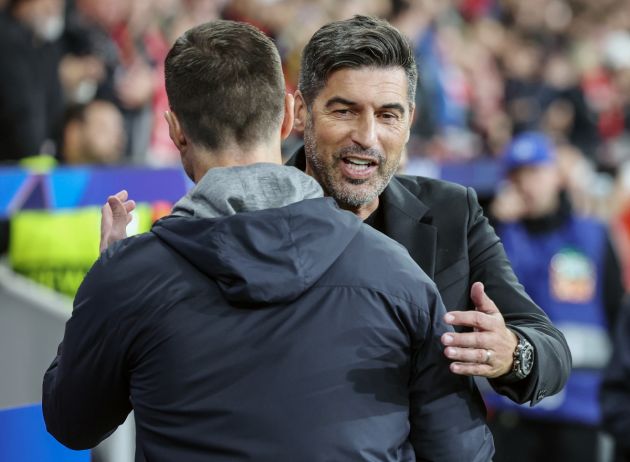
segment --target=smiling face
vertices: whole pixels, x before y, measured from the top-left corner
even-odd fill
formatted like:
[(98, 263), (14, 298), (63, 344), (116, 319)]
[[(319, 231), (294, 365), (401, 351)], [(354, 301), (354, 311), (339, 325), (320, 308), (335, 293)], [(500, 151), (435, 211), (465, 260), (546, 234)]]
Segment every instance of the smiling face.
[(413, 111), (408, 99), (408, 80), (403, 68), (383, 68), (364, 67), (343, 69), (334, 72), (329, 76), (323, 89), (316, 96), (309, 111), (299, 93), (296, 96), (296, 129), (304, 131), (304, 135), (307, 170), (322, 186), (327, 195), (334, 197), (341, 207), (353, 211), (364, 219), (378, 207), (378, 198), (396, 171), (405, 145), (408, 140)]

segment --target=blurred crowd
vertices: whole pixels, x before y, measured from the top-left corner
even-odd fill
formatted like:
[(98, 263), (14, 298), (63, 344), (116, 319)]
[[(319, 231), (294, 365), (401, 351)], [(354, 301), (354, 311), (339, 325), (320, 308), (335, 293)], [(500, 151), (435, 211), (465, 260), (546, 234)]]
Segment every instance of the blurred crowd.
[[(630, 261), (630, 194), (630, 117), (630, 6), (626, 0), (528, 0), (318, 0), (107, 0), (0, 0), (0, 145), (0, 163), (46, 152), (65, 164), (129, 164), (157, 166), (178, 166), (178, 155), (169, 138), (163, 114), (168, 108), (163, 76), (163, 61), (172, 43), (185, 29), (220, 17), (251, 22), (274, 38), (282, 56), (289, 92), (296, 88), (301, 50), (313, 33), (324, 24), (356, 14), (365, 14), (386, 18), (409, 37), (416, 49), (420, 81), (415, 119), (403, 170), (421, 174), (426, 165), (499, 158), (512, 138), (523, 131), (539, 130), (550, 136), (557, 145), (562, 176), (578, 210), (608, 220), (617, 232), (621, 254)], [(292, 136), (285, 144), (284, 151), (289, 156), (302, 140)]]
[[(325, 23), (358, 13), (386, 17), (412, 40), (416, 47), (421, 76), (420, 111), (414, 129), (413, 154), (440, 159), (465, 159), (485, 155), (498, 155), (514, 132), (541, 127), (559, 140), (571, 142), (589, 158), (610, 168), (626, 154), (630, 79), (630, 59), (625, 51), (630, 41), (630, 15), (625, 1), (539, 0), (524, 2), (501, 0), (358, 0), (310, 2), (303, 0), (150, 0), (101, 2), (93, 0), (5, 0), (5, 21), (19, 23), (31, 33), (3, 26), (3, 60), (13, 64), (16, 80), (31, 96), (32, 102), (45, 103), (50, 118), (51, 132), (41, 133), (29, 146), (3, 144), (3, 157), (19, 157), (44, 151), (64, 153), (61, 130), (64, 108), (87, 104), (96, 99), (113, 103), (124, 119), (125, 136), (117, 133), (112, 144), (124, 155), (138, 162), (165, 164), (175, 163), (160, 115), (166, 104), (161, 65), (171, 43), (181, 32), (198, 23), (222, 17), (252, 22), (275, 38), (284, 60), (289, 89), (295, 88), (301, 50), (314, 31)], [(57, 84), (63, 89), (63, 100), (54, 102), (52, 92)], [(35, 145), (43, 135), (58, 143), (54, 146)], [(16, 57), (20, 46), (36, 50)], [(3, 94), (1, 108), (5, 119), (8, 107)], [(15, 99), (26, 96), (14, 90)], [(6, 88), (9, 76), (1, 77)], [(48, 89), (48, 100), (41, 100)], [(25, 62), (32, 58), (39, 64)]]
[[(123, 161), (154, 165), (175, 165), (178, 160), (161, 116), (167, 105), (163, 81), (163, 59), (174, 39), (190, 26), (221, 17), (252, 22), (275, 39), (283, 58), (289, 91), (295, 89), (301, 50), (314, 31), (327, 22), (360, 13), (387, 18), (410, 38), (415, 46), (420, 73), (419, 108), (409, 149), (412, 160), (419, 156), (441, 162), (499, 155), (513, 135), (526, 130), (542, 129), (560, 144), (569, 146), (599, 169), (612, 172), (630, 155), (628, 128), (630, 121), (630, 8), (624, 0), (535, 0), (524, 2), (513, 0), (296, 0), (117, 0), (0, 0), (4, 11), (0, 36), (0, 58), (4, 71), (0, 79), (1, 159), (14, 159), (43, 152), (53, 154), (67, 162), (108, 162)], [(107, 127), (93, 133), (96, 123)], [(76, 151), (86, 153), (78, 160)]]

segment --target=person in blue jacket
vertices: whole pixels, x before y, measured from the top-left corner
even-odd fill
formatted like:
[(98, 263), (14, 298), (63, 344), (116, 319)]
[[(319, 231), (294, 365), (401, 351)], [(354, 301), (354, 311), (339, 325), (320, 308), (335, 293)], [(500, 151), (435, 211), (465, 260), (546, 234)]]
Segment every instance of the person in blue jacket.
[(517, 276), (527, 292), (563, 333), (571, 349), (573, 370), (565, 389), (556, 396), (545, 399), (535, 407), (518, 406), (491, 393), (486, 394), (488, 406), (495, 412), (491, 427), (497, 442), (496, 461), (556, 460), (561, 461), (597, 461), (601, 415), (598, 397), (603, 371), (610, 354), (609, 325), (619, 308), (623, 294), (619, 265), (605, 225), (597, 220), (575, 214), (564, 191), (553, 144), (543, 133), (527, 132), (516, 137), (506, 150), (503, 160), (508, 180), (507, 187), (500, 191), (492, 210), (500, 221), (496, 228)]
[[(180, 151), (183, 167), (197, 185), (175, 205), (172, 215), (157, 222), (149, 233), (112, 243), (90, 270), (80, 288), (57, 355), (43, 378), (43, 412), (48, 431), (63, 444), (78, 449), (93, 447), (110, 434), (134, 409), (138, 448), (148, 461), (392, 461), (489, 461), (493, 456), (493, 441), (485, 422), (485, 409), (471, 377), (452, 374), (441, 346), (441, 336), (453, 332), (443, 319), (446, 312), (434, 283), (415, 263), (404, 248), (340, 208), (332, 198), (325, 198), (317, 181), (296, 169), (281, 165), (280, 142), (292, 130), (292, 96), (286, 95), (279, 55), (271, 40), (253, 26), (229, 21), (217, 21), (192, 28), (177, 40), (166, 58), (166, 85), (171, 111), (166, 114), (172, 140)], [(392, 104), (407, 106), (407, 82), (403, 78), (387, 92)], [(472, 295), (481, 307), (491, 303), (478, 283)], [(381, 51), (401, 57), (402, 42), (393, 40)], [(395, 128), (408, 131), (412, 119), (406, 116)]]

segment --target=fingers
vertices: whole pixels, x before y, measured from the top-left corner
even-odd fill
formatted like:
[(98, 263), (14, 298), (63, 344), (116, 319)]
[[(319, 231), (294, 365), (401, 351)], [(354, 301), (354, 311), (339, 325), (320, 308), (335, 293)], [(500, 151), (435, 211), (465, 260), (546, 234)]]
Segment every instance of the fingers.
[(118, 198), (121, 202), (123, 202), (127, 201), (128, 197), (128, 193), (126, 190), (122, 190), (110, 197), (114, 197)]
[(113, 218), (112, 210), (108, 202), (103, 205), (101, 209), (101, 235), (110, 228)]
[(136, 208), (136, 204), (135, 201), (131, 200), (130, 200), (123, 202), (123, 203), (125, 210), (126, 208), (127, 213), (131, 213)]
[(475, 348), (462, 348), (448, 347), (444, 350), (444, 354), (450, 359), (458, 362), (467, 363), (477, 363), (481, 364), (488, 363), (491, 357), (488, 353), (492, 350)]
[(136, 203), (132, 200), (128, 200), (128, 191), (122, 190), (108, 198), (101, 210), (101, 236), (99, 248), (102, 253), (111, 243), (126, 238), (126, 227), (132, 221), (133, 217), (131, 213), (136, 207)]
[(99, 251), (102, 252), (107, 248), (108, 244), (108, 238), (111, 232), (113, 224), (113, 216), (111, 208), (109, 203), (105, 203), (101, 210), (101, 219), (100, 236)]
[(481, 331), (494, 330), (498, 328), (500, 323), (498, 319), (488, 314), (477, 311), (453, 311), (443, 316), (446, 323), (454, 326), (469, 327), (474, 328)]
[(498, 313), (499, 311), (495, 304), (486, 294), (484, 285), (480, 282), (476, 282), (471, 286), (470, 297), (474, 304), (475, 308), (479, 311), (489, 314)]
[(473, 332), (461, 333), (450, 332), (443, 334), (441, 338), (442, 344), (448, 347), (488, 349), (494, 347), (493, 343), (494, 335), (488, 332)]
[(493, 350), (484, 348), (459, 348), (449, 347), (445, 349), (444, 354), (453, 361), (449, 366), (451, 371), (457, 374), (462, 375), (481, 376), (489, 378), (494, 378), (504, 374), (505, 372), (503, 361), (498, 360)]
[[(480, 375), (490, 378), (498, 377), (510, 371), (513, 363), (513, 353), (516, 347), (517, 339), (515, 334), (510, 330), (504, 327), (501, 331), (467, 332), (463, 333), (449, 332), (442, 335), (441, 340), (445, 346), (444, 353), (446, 357), (458, 364), (453, 371), (465, 375)], [(492, 366), (490, 368), (478, 366)]]
[(127, 211), (121, 200), (116, 196), (110, 196), (107, 201), (112, 211), (114, 226), (119, 225), (121, 221), (126, 221)]
[(459, 375), (472, 376), (479, 376), (491, 378), (496, 377), (497, 375), (492, 365), (487, 364), (473, 363), (464, 363), (454, 362), (449, 365), (451, 372)]
[(123, 205), (127, 213), (131, 212), (136, 208), (136, 204), (134, 200), (127, 200), (128, 198), (128, 191), (124, 190), (122, 190), (110, 197), (114, 197), (120, 200), (120, 201)]

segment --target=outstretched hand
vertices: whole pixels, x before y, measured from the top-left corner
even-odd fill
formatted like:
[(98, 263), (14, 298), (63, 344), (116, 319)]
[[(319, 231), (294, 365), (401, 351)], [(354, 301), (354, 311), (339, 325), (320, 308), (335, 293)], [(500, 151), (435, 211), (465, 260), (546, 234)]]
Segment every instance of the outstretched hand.
[(507, 328), (502, 315), (493, 301), (486, 295), (484, 285), (480, 282), (476, 282), (472, 285), (470, 295), (476, 310), (462, 311), (454, 311), (446, 314), (444, 319), (450, 325), (474, 328), (472, 332), (456, 333), (449, 332), (442, 335), (442, 342), (446, 347), (443, 353), (453, 361), (450, 366), (452, 372), (462, 375), (496, 378), (509, 372), (513, 364), (513, 354), (518, 343), (518, 339), (514, 332)]
[(128, 194), (126, 190), (122, 190), (116, 194), (108, 197), (107, 201), (101, 210), (101, 230), (99, 250), (103, 252), (108, 246), (117, 241), (127, 237), (126, 228), (133, 218), (131, 212), (135, 209), (136, 205), (135, 201), (128, 199)]

